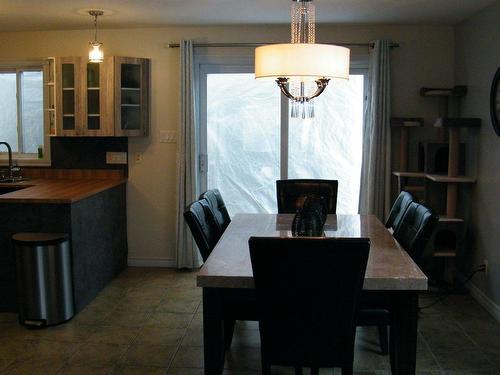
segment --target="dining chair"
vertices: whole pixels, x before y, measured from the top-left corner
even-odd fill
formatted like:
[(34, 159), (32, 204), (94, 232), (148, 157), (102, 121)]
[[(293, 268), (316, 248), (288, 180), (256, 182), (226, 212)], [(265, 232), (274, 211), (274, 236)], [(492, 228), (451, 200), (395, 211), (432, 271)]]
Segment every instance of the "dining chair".
[[(387, 329), (390, 324), (390, 314), (387, 309), (377, 306), (377, 301), (363, 301), (362, 308), (358, 317), (358, 326), (376, 326), (379, 334), (379, 344), (382, 355), (388, 355), (388, 334)], [(390, 210), (388, 218), (384, 226), (394, 233), (394, 229), (398, 228), (409, 205), (417, 199), (408, 191), (401, 191)]]
[(423, 253), (428, 241), (432, 234), (439, 220), (439, 216), (430, 208), (415, 202), (410, 203), (403, 216), (399, 225), (395, 230), (393, 234), (394, 237), (398, 242), (409, 254), (418, 265), (421, 264)]
[(343, 374), (352, 374), (356, 325), (359, 302), (364, 279), (370, 244), (368, 238), (303, 238), (250, 237), (249, 246), (255, 286), (261, 345), (262, 375), (270, 374), (271, 365), (295, 367), (297, 373), (301, 373), (301, 368), (311, 368), (311, 374), (318, 374), (319, 368), (341, 367)]
[[(217, 221), (210, 204), (207, 199), (200, 199), (193, 202), (189, 205), (184, 213), (184, 217), (194, 238), (203, 260), (205, 262), (216, 245), (223, 232)], [(255, 292), (251, 289), (234, 289), (225, 297), (223, 313), (224, 335), (224, 343), (226, 348), (230, 347), (232, 339), (236, 320), (257, 320), (257, 315), (255, 305)]]
[(338, 181), (336, 180), (308, 179), (290, 179), (286, 180), (277, 180), (276, 184), (278, 213), (296, 213), (297, 210), (303, 207), (305, 201), (308, 196), (314, 196), (323, 197), (327, 207), (328, 214), (335, 214), (337, 203)]
[[(423, 205), (409, 200), (413, 198), (412, 194), (402, 191), (394, 205), (388, 220), (395, 211), (394, 222), (399, 222), (393, 225), (394, 229), (393, 236), (398, 242), (409, 254), (417, 264), (421, 264), (421, 257), (428, 240), (438, 221), (438, 216), (429, 208)], [(390, 312), (384, 307), (384, 303), (379, 301), (376, 298), (368, 301), (363, 299), (358, 321), (358, 326), (377, 326), (379, 334), (379, 340), (382, 354), (388, 354), (388, 340), (387, 327), (390, 326)], [(391, 226), (386, 223), (386, 228)]]
[(221, 194), (218, 189), (210, 189), (200, 195), (199, 199), (206, 199), (209, 203), (211, 207), (214, 214), (215, 218), (222, 229), (224, 231), (229, 224), (231, 220), (225, 204)]
[(385, 227), (391, 229), (393, 232), (398, 227), (405, 212), (408, 207), (412, 202), (416, 202), (415, 196), (409, 192), (405, 191), (401, 191), (399, 195), (396, 199), (389, 213), (389, 215), (385, 224)]
[(201, 199), (191, 203), (187, 208), (183, 215), (193, 236), (204, 262), (205, 262), (220, 238), (222, 234), (222, 229), (217, 222), (210, 205), (206, 199)]

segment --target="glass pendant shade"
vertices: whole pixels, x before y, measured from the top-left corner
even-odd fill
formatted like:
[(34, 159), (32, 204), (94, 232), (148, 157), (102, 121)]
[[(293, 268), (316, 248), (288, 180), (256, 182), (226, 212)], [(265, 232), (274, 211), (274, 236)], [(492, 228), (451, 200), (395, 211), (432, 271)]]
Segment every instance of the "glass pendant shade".
[(104, 55), (102, 47), (103, 43), (99, 42), (97, 38), (97, 20), (98, 16), (103, 16), (104, 12), (100, 10), (90, 10), (88, 12), (90, 16), (94, 17), (94, 40), (89, 43), (90, 47), (89, 54), (89, 62), (95, 63), (99, 63), (104, 61)]
[(90, 42), (89, 58), (89, 62), (95, 63), (99, 63), (104, 61), (104, 56), (102, 48), (102, 43), (96, 42), (98, 43), (92, 42)]

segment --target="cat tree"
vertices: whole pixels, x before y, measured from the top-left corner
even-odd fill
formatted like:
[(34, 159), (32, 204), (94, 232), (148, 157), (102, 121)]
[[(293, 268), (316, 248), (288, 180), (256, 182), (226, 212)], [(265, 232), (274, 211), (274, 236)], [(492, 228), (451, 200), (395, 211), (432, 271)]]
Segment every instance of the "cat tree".
[[(460, 185), (475, 183), (475, 178), (464, 175), (465, 169), (465, 145), (460, 143), (460, 128), (478, 128), (481, 124), (481, 118), (460, 118), (460, 101), (467, 93), (467, 86), (456, 86), (452, 88), (422, 88), (420, 92), (421, 96), (437, 98), (439, 116), (434, 125), (438, 130), (438, 137), (442, 142), (430, 142), (422, 143), (420, 147), (419, 167), (420, 171), (414, 172), (407, 172), (408, 160), (408, 129), (414, 126), (423, 126), (423, 119), (407, 118), (392, 118), (391, 125), (401, 128), (400, 141), (399, 165), (401, 170), (392, 172), (398, 179), (398, 191), (405, 190), (415, 193), (423, 192), (425, 202), (440, 214), (439, 222), (423, 255), (438, 258), (445, 258), (444, 280), (453, 282), (453, 259), (464, 252), (465, 224), (462, 218), (457, 217), (458, 190)], [(444, 201), (444, 196), (436, 198), (432, 188), (433, 184), (445, 185), (446, 207), (439, 207), (439, 202)], [(450, 108), (453, 104), (457, 117), (449, 117)], [(424, 184), (408, 184), (409, 179), (424, 181)], [(443, 142), (447, 137), (447, 144)], [(437, 205), (432, 204), (433, 199)]]

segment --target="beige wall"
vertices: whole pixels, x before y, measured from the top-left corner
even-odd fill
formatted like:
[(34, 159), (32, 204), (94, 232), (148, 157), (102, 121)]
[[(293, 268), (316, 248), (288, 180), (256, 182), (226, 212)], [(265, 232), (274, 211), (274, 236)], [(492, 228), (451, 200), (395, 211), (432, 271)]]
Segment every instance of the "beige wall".
[[(496, 136), (492, 126), (489, 111), (489, 98), (492, 79), (496, 71), (500, 66), (500, 1), (465, 22), (456, 27), (456, 83), (468, 85), (469, 92), (463, 103), (462, 115), (470, 117), (481, 117), (482, 125), (478, 132), (465, 133), (468, 146), (477, 157), (476, 173), (477, 177), (477, 182), (472, 190), (472, 206), (469, 218), (469, 226), (473, 239), (472, 247), (473, 255), (468, 265), (475, 265), (482, 264), (485, 259), (489, 262), (489, 275), (481, 274), (477, 275), (472, 281), (476, 288), (471, 289), (477, 298), (481, 299), (494, 315), (500, 320), (500, 137)], [(493, 302), (496, 306), (489, 303), (487, 299)]]
[[(102, 30), (99, 38), (104, 42), (105, 54), (152, 58), (152, 90), (151, 135), (147, 138), (131, 138), (129, 142), (130, 172), (128, 187), (128, 222), (129, 258), (157, 264), (173, 264), (175, 249), (176, 144), (159, 143), (159, 130), (178, 130), (179, 122), (178, 98), (179, 82), (178, 49), (165, 49), (165, 43), (178, 41), (183, 37), (205, 42), (278, 42), (287, 41), (289, 37), (289, 25), (271, 27), (261, 26), (216, 27), (200, 28), (188, 27), (137, 29)], [(426, 128), (415, 130), (415, 136), (421, 137), (426, 133), (432, 134), (431, 120), (436, 116), (436, 104), (419, 96), (419, 88), (423, 86), (448, 86), (453, 84), (454, 50), (454, 37), (452, 27), (427, 26), (320, 26), (317, 32), (319, 41), (358, 42), (367, 42), (374, 39), (387, 38), (400, 43), (400, 47), (392, 51), (392, 76), (393, 116), (424, 116), (428, 121)], [(88, 39), (92, 36), (89, 30), (66, 31), (0, 33), (0, 58), (34, 58), (50, 56), (86, 55)], [(136, 165), (131, 156), (136, 152), (144, 152), (144, 162)]]

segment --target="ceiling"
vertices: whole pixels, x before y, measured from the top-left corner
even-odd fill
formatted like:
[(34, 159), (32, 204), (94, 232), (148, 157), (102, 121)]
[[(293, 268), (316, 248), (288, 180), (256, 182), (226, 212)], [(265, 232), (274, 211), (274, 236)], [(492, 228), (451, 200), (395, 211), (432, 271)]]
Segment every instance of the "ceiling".
[[(81, 29), (88, 28), (91, 23), (90, 16), (84, 11), (90, 9), (103, 9), (106, 13), (99, 21), (99, 27), (108, 28), (153, 27), (172, 25), (216, 25), (239, 24), (264, 24), (289, 23), (291, 0), (99, 0), (1, 0), (0, 5), (0, 31), (48, 30)], [(471, 16), (475, 13), (498, 0), (315, 0), (318, 23), (346, 23), (441, 24), (453, 25)]]

